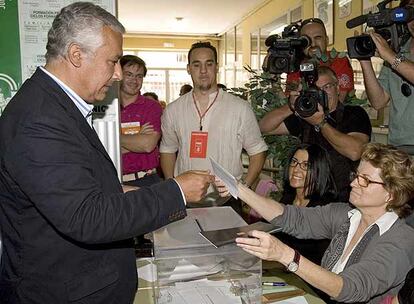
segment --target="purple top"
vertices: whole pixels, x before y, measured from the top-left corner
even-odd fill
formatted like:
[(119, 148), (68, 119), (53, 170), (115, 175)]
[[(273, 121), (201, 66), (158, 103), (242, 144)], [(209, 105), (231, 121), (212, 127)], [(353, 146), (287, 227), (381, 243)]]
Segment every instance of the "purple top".
[[(139, 122), (141, 126), (148, 122), (153, 126), (154, 130), (161, 133), (161, 121), (162, 109), (158, 102), (141, 95), (139, 95), (136, 101), (130, 104), (125, 107), (121, 107), (121, 123), (132, 122)], [(141, 153), (130, 152), (122, 154), (123, 174), (127, 174), (156, 168), (159, 166), (159, 151), (157, 146), (152, 152), (148, 153), (143, 152)]]

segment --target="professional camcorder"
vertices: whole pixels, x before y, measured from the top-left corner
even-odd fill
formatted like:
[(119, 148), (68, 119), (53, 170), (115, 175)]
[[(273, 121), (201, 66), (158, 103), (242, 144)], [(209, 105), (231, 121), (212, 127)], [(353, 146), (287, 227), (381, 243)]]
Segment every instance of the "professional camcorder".
[(318, 73), (316, 69), (312, 63), (305, 63), (300, 65), (300, 72), (301, 76), (304, 81), (305, 86), (296, 100), (293, 107), (296, 114), (304, 118), (311, 116), (318, 111), (318, 103), (322, 106), (325, 114), (329, 114), (328, 101), (328, 97), (325, 91), (321, 90), (316, 86), (316, 82), (318, 78)]
[(303, 51), (311, 42), (310, 38), (306, 36), (300, 36), (299, 32), (300, 28), (299, 23), (295, 22), (284, 28), (281, 38), (279, 35), (271, 35), (266, 39), (265, 44), (268, 48), (268, 54), (263, 64), (263, 70), (272, 74), (277, 74), (294, 72), (299, 70), (299, 66), (304, 57)]
[[(349, 29), (366, 23), (368, 27), (373, 27), (376, 33), (380, 34), (387, 42), (394, 51), (398, 53), (401, 46), (405, 44), (410, 37), (410, 33), (406, 24), (414, 19), (414, 8), (410, 7), (404, 8), (399, 7), (394, 9), (386, 8), (386, 5), (393, 0), (386, 0), (381, 2), (377, 6), (380, 12), (365, 14), (349, 20), (346, 25)], [(347, 45), (348, 55), (350, 58), (361, 59), (368, 59), (375, 55), (375, 45), (370, 36), (365, 34), (359, 36), (347, 38)]]

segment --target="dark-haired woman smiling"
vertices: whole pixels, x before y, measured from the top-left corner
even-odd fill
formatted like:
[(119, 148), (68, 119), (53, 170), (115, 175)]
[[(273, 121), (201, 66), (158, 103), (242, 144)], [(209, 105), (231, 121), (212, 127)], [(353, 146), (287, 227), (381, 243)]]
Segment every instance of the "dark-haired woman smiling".
[[(291, 204), (301, 207), (312, 207), (324, 205), (335, 200), (336, 192), (336, 188), (332, 174), (328, 153), (324, 148), (316, 144), (299, 144), (293, 151), (290, 157), (284, 173), (284, 191), (280, 202), (286, 204)], [(277, 237), (286, 244), (297, 250), (304, 256), (315, 263), (320, 264), (322, 257), (330, 242), (328, 239), (315, 240), (305, 239), (299, 239), (283, 233), (279, 233)]]

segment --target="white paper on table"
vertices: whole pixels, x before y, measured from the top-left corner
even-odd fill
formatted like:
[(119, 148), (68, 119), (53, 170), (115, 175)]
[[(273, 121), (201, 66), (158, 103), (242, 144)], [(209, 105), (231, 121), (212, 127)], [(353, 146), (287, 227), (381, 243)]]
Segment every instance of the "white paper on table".
[(236, 178), (232, 175), (218, 163), (211, 157), (209, 157), (212, 169), (213, 169), (213, 174), (219, 178), (225, 185), (229, 191), (232, 196), (236, 199), (238, 198), (238, 191), (237, 182)]
[(279, 301), (273, 302), (271, 303), (286, 304), (308, 304), (308, 303), (304, 296), (296, 296), (298, 297), (294, 297), (287, 299)]
[(169, 287), (170, 288), (160, 290), (159, 298), (157, 299), (157, 303), (160, 304), (187, 304), (185, 300), (186, 299), (183, 299), (179, 293), (175, 288)]
[(192, 279), (192, 278), (205, 276), (217, 273), (222, 270), (222, 268), (221, 264), (215, 265), (217, 266), (211, 266), (209, 270), (205, 270), (195, 265), (188, 263), (185, 259), (181, 259), (175, 267), (175, 268), (172, 274), (170, 275), (169, 280), (174, 281), (184, 280), (188, 279)]
[(157, 270), (155, 265), (152, 263), (147, 264), (147, 265), (140, 267), (137, 269), (138, 277), (139, 278), (149, 282), (155, 282), (156, 280), (156, 275), (155, 275)]
[(205, 279), (187, 282), (180, 282), (166, 289), (160, 289), (161, 296), (158, 302), (162, 304), (166, 303), (171, 304), (192, 304), (196, 303), (201, 304), (242, 304), (240, 296), (236, 296), (230, 292), (231, 287), (231, 283), (227, 282), (222, 282), (212, 281)]

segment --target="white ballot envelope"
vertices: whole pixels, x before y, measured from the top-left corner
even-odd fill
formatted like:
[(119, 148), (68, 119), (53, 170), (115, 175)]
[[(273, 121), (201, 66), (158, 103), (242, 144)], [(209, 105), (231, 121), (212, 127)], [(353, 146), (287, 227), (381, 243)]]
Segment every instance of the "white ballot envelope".
[(213, 170), (213, 174), (219, 178), (226, 186), (232, 196), (236, 199), (238, 198), (238, 191), (237, 182), (236, 178), (232, 175), (224, 168), (211, 157), (209, 157), (210, 163), (211, 161), (211, 166)]

